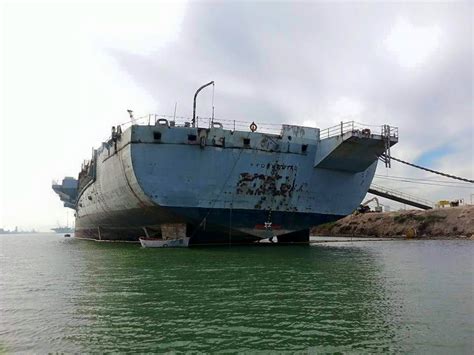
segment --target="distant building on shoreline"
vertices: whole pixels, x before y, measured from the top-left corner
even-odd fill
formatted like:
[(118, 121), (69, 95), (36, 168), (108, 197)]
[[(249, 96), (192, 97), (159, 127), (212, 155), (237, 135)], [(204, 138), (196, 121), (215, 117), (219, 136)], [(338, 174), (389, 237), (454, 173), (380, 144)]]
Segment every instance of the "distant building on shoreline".
[(2, 228), (0, 228), (0, 234), (16, 234), (33, 233), (38, 233), (35, 229), (27, 230), (19, 230), (17, 226), (16, 226), (14, 230), (10, 230)]

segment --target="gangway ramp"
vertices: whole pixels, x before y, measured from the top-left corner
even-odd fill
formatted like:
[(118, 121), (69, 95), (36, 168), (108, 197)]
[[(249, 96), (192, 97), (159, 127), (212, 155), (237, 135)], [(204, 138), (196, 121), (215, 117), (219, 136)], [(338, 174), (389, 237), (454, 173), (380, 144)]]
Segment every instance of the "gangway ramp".
[(369, 188), (368, 192), (378, 196), (402, 203), (425, 210), (433, 209), (433, 202), (411, 195), (395, 190), (391, 189), (375, 184), (371, 184), (370, 188)]

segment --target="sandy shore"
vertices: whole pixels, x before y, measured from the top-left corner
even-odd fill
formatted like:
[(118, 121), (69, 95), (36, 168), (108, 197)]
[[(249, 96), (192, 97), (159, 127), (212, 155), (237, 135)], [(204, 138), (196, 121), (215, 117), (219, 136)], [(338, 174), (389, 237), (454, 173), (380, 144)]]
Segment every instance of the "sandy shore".
[(383, 213), (352, 214), (336, 222), (325, 224), (312, 229), (312, 235), (321, 236), (337, 236), (378, 237), (422, 238), (439, 239), (445, 238), (456, 239), (474, 239), (474, 206), (463, 206), (459, 207), (437, 209), (425, 211), (421, 210), (411, 210)]

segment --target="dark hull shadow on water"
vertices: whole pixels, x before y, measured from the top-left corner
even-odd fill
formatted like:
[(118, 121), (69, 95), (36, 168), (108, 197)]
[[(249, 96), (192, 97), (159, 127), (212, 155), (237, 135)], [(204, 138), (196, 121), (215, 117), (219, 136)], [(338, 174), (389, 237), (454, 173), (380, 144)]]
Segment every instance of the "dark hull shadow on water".
[[(417, 323), (420, 312), (413, 304), (412, 299), (419, 300), (416, 288), (424, 279), (405, 282), (412, 274), (409, 268), (435, 253), (431, 247), (429, 256), (424, 255), (427, 246), (417, 251), (410, 242), (371, 242), (284, 246), (265, 245), (245, 246), (219, 246), (182, 249), (145, 249), (136, 244), (102, 243), (49, 236), (39, 239), (31, 236), (19, 242), (15, 240), (4, 248), (6, 272), (2, 277), (2, 285), (7, 291), (0, 303), (5, 315), (0, 321), (2, 341), (7, 351), (150, 352), (177, 351), (237, 351), (382, 352), (397, 352), (440, 349), (435, 338), (430, 344), (425, 328)], [(465, 350), (470, 344), (465, 332), (452, 338), (454, 349)], [(415, 285), (414, 295), (404, 293), (406, 287)]]

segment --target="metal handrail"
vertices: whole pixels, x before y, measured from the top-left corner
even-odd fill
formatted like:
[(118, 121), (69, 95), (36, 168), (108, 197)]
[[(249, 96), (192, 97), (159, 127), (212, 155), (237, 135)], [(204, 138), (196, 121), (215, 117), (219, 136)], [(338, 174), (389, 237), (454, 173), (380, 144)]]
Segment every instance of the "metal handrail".
[(429, 206), (434, 206), (434, 202), (429, 200), (424, 199), (416, 196), (401, 192), (402, 191), (395, 190), (382, 186), (372, 183), (371, 186), (372, 187), (377, 190), (399, 197), (416, 202)]
[[(148, 114), (120, 124), (123, 131), (130, 126), (135, 124), (148, 125), (155, 125), (159, 119), (167, 119), (169, 123), (173, 122), (174, 126), (181, 127), (188, 125), (192, 128), (192, 119), (184, 116), (179, 116), (156, 114)], [(242, 131), (251, 131), (250, 126), (254, 121), (248, 121), (224, 119), (208, 117), (202, 117), (196, 116), (196, 127), (201, 128), (211, 128), (212, 122), (217, 123), (221, 123), (226, 129)], [(257, 123), (258, 128), (258, 132), (263, 133), (280, 135), (283, 123)]]
[(364, 132), (365, 129), (372, 134), (391, 137), (398, 138), (398, 127), (395, 127), (387, 125), (370, 125), (352, 121), (342, 122), (340, 124), (324, 129), (320, 131), (320, 139), (324, 139), (342, 135), (348, 132)]
[[(398, 138), (398, 127), (386, 125), (370, 125), (361, 123), (354, 121), (349, 121), (324, 129), (320, 130), (320, 139), (324, 139), (342, 135), (348, 132), (363, 132), (368, 129), (370, 133), (387, 137)], [(182, 116), (178, 116), (158, 114), (148, 114), (120, 124), (122, 131), (128, 127), (135, 124), (150, 125), (155, 125), (159, 119), (166, 119), (171, 122), (176, 126), (183, 126), (187, 125), (192, 126), (192, 118)], [(206, 117), (202, 117), (196, 116), (196, 127), (201, 128), (211, 128), (213, 121), (221, 123), (226, 129), (242, 131), (250, 131), (250, 126), (253, 121), (233, 120), (229, 119)], [(263, 133), (279, 135), (282, 127), (285, 123), (257, 123), (259, 133)]]

